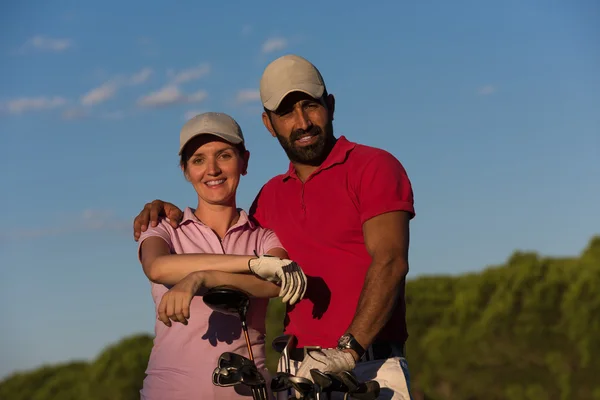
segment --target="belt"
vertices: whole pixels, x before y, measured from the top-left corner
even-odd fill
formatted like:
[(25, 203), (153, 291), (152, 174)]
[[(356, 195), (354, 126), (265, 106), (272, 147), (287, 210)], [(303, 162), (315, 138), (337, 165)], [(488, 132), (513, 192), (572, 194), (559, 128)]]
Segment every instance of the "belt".
[[(367, 348), (362, 358), (357, 362), (362, 362), (386, 359), (393, 357), (404, 357), (404, 343), (394, 342), (375, 342)], [(304, 347), (299, 347), (288, 350), (290, 359), (296, 361), (303, 361), (306, 353), (312, 351), (321, 349), (319, 346), (308, 346)]]

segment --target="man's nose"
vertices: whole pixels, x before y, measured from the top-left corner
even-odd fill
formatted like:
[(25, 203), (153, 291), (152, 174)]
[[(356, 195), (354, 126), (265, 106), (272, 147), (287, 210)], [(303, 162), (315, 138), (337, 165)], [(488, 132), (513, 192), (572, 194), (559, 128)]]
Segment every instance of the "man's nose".
[(296, 117), (296, 125), (297, 129), (301, 129), (305, 131), (309, 131), (312, 126), (312, 122), (305, 111), (302, 107), (297, 107), (295, 111)]

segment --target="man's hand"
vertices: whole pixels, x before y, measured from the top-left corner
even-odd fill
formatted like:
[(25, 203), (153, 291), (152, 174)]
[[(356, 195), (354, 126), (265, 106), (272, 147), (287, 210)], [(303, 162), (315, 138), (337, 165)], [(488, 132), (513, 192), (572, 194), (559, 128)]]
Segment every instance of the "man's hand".
[(335, 348), (328, 348), (330, 349), (315, 350), (308, 352), (296, 374), (296, 376), (306, 378), (312, 381), (312, 378), (310, 372), (311, 369), (317, 369), (324, 373), (338, 373), (344, 371), (350, 371), (355, 368), (356, 362), (353, 356), (350, 352), (345, 351)]
[(170, 289), (164, 294), (158, 307), (158, 318), (166, 325), (170, 327), (172, 321), (181, 323), (187, 326), (190, 315), (190, 304), (194, 296), (202, 286), (203, 282), (203, 271), (197, 271), (189, 274)]
[(170, 219), (170, 223), (173, 228), (177, 227), (183, 218), (183, 212), (177, 207), (171, 203), (159, 200), (155, 200), (150, 203), (147, 203), (142, 210), (134, 220), (134, 237), (135, 241), (138, 241), (141, 233), (147, 230), (149, 223), (153, 228), (157, 225), (159, 217), (166, 217)]
[(301, 268), (294, 262), (290, 260), (268, 255), (264, 255), (257, 258), (251, 259), (248, 263), (250, 271), (265, 280), (277, 283), (281, 282), (281, 287), (279, 295), (284, 303), (289, 301), (289, 304), (292, 305), (299, 301), (304, 297), (307, 287), (307, 279)]

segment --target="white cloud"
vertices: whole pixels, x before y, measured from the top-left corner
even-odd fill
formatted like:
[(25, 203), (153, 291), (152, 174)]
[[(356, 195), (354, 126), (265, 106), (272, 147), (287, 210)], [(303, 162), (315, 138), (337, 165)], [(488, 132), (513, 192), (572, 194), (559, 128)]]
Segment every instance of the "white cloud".
[(262, 48), (262, 52), (265, 54), (273, 52), (282, 50), (286, 48), (288, 43), (286, 39), (284, 38), (279, 37), (275, 37), (269, 39), (263, 43)]
[(9, 230), (10, 234), (4, 234), (2, 238), (11, 239), (33, 239), (43, 237), (56, 236), (81, 232), (100, 231), (126, 231), (130, 229), (131, 223), (128, 221), (122, 220), (116, 217), (113, 211), (109, 210), (102, 210), (88, 209), (71, 216), (61, 218), (62, 221), (71, 221), (62, 225), (58, 224), (54, 224), (49, 227), (40, 227), (18, 230)]
[(243, 89), (245, 90), (241, 90), (237, 93), (236, 100), (239, 103), (247, 103), (249, 102), (260, 101), (260, 94), (259, 90), (249, 89)]
[(142, 97), (138, 101), (138, 106), (149, 108), (157, 108), (179, 103), (195, 103), (203, 101), (207, 98), (207, 92), (201, 90), (191, 94), (187, 95), (181, 92), (178, 86), (174, 85), (167, 85), (159, 90)]
[(493, 85), (489, 85), (489, 84), (479, 88), (477, 92), (481, 95), (489, 95), (493, 94), (496, 90), (496, 89)]
[(167, 105), (176, 103), (181, 101), (183, 96), (178, 87), (176, 86), (166, 86), (159, 90), (142, 97), (138, 100), (138, 104), (143, 107), (159, 107)]
[(104, 102), (114, 97), (122, 86), (127, 85), (139, 85), (147, 81), (153, 73), (152, 69), (148, 67), (144, 67), (139, 71), (128, 77), (120, 75), (89, 91), (81, 97), (81, 104), (88, 106), (93, 106)]
[(37, 111), (54, 109), (62, 106), (67, 103), (65, 98), (59, 96), (49, 97), (40, 96), (36, 97), (23, 97), (11, 100), (10, 100), (3, 105), (3, 108), (7, 109), (10, 114), (19, 114), (30, 111)]
[(32, 47), (39, 50), (45, 51), (58, 52), (62, 52), (66, 50), (72, 46), (72, 40), (64, 38), (51, 38), (40, 35), (37, 35), (28, 40), (25, 44), (25, 47)]
[(170, 80), (172, 84), (176, 85), (188, 82), (194, 80), (196, 80), (207, 75), (210, 71), (210, 66), (207, 64), (202, 64), (202, 65), (184, 70), (177, 73), (171, 71), (167, 72), (171, 79)]
[(145, 67), (130, 78), (129, 83), (132, 85), (138, 85), (143, 83), (147, 81), (153, 73), (153, 71), (151, 68)]
[(117, 83), (114, 81), (109, 81), (98, 87), (91, 90), (81, 97), (81, 102), (83, 105), (90, 106), (99, 104), (111, 98), (116, 94), (118, 87)]

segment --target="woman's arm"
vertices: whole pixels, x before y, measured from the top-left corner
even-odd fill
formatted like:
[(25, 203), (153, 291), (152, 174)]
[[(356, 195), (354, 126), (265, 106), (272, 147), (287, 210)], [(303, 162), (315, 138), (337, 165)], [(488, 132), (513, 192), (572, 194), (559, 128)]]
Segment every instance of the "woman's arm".
[[(241, 274), (212, 270), (207, 271), (199, 271), (194, 273), (202, 275), (202, 286), (207, 289), (218, 286), (225, 285), (229, 285), (247, 292), (250, 296), (255, 297), (267, 298), (278, 297), (280, 290), (280, 286), (268, 281), (261, 279), (255, 275)], [(274, 248), (266, 253), (284, 259), (288, 257), (287, 252), (280, 248)]]
[[(199, 254), (171, 254), (169, 246), (164, 240), (159, 237), (149, 237), (142, 242), (140, 250), (141, 256), (141, 261), (145, 275), (154, 283), (169, 285), (174, 285), (192, 272), (201, 271), (214, 271), (243, 274), (243, 278), (247, 278), (250, 271), (248, 265), (249, 260), (256, 257), (252, 255)], [(274, 248), (266, 253), (286, 260), (288, 256), (286, 251), (280, 248)]]

